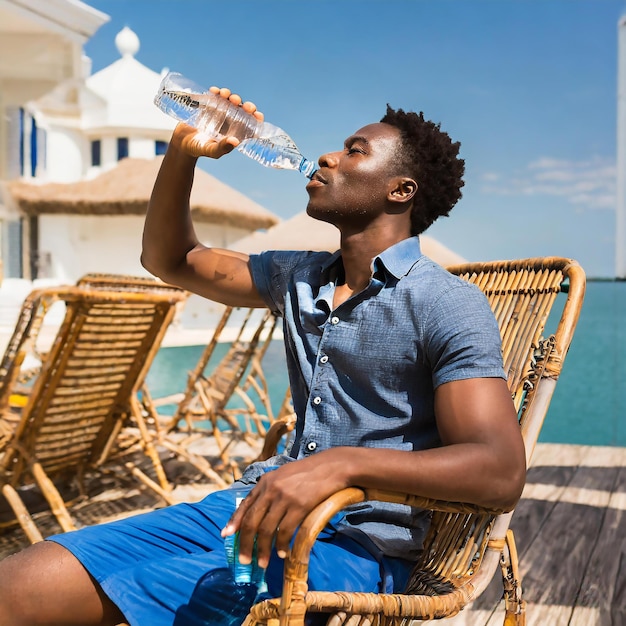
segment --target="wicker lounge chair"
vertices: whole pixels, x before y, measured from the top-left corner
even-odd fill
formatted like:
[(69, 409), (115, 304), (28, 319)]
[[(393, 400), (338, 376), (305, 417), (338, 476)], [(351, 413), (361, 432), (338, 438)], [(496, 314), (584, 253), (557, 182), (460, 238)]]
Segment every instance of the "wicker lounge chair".
[[(158, 446), (167, 450), (192, 465), (212, 483), (217, 487), (225, 487), (228, 483), (213, 468), (204, 456), (189, 451), (186, 445), (181, 445), (168, 435), (167, 430), (161, 427), (162, 418), (158, 413), (157, 403), (153, 399), (144, 379), (136, 394), (137, 402), (133, 404), (131, 419), (121, 432), (120, 439), (126, 440), (125, 447), (129, 448), (131, 443), (135, 442), (142, 446), (144, 440), (153, 439)], [(80, 278), (76, 285), (96, 289), (148, 292), (179, 293), (181, 289), (172, 285), (144, 276), (121, 275), (100, 273), (89, 273)], [(190, 292), (185, 292), (185, 298), (178, 303), (171, 324), (176, 324), (178, 315), (181, 311)], [(159, 481), (162, 487), (170, 490), (163, 473), (159, 473)], [(136, 476), (146, 483), (145, 475), (134, 469)], [(162, 331), (165, 335), (166, 327)], [(170, 504), (174, 501), (169, 499)]]
[[(169, 485), (154, 444), (154, 439), (145, 422), (140, 396), (144, 379), (178, 304), (184, 302), (186, 292), (145, 279), (125, 288), (116, 283), (116, 276), (97, 283), (95, 276), (93, 281), (85, 280), (74, 286), (34, 290), (24, 301), (15, 329), (0, 363), (0, 476), (2, 492), (30, 541), (40, 541), (42, 536), (19, 493), (22, 487), (38, 485), (63, 530), (72, 530), (75, 524), (61, 495), (51, 480), (65, 476), (81, 477), (84, 471), (103, 467), (114, 454), (122, 454), (119, 432), (131, 422), (138, 430), (137, 440), (150, 461), (150, 472), (157, 477), (155, 481), (132, 462), (128, 455), (117, 460), (118, 467), (133, 474), (170, 503)], [(50, 347), (40, 349), (38, 341), (47, 311), (60, 304), (65, 310)], [(34, 353), (41, 363), (32, 370), (28, 381), (21, 380), (23, 360)]]
[[(175, 440), (180, 447), (189, 446), (200, 438), (211, 438), (214, 444), (216, 460), (215, 465), (226, 483), (239, 476), (241, 467), (247, 465), (259, 454), (269, 425), (274, 421), (268, 388), (262, 365), (262, 359), (272, 339), (277, 319), (266, 309), (239, 309), (227, 306), (210, 340), (189, 376), (185, 390), (179, 400), (174, 414), (165, 427), (168, 436), (162, 439), (163, 444)], [(237, 322), (237, 335), (231, 343), (225, 355), (216, 362), (216, 349), (220, 341), (225, 341), (225, 329)], [(174, 439), (173, 434), (185, 432), (187, 437)]]
[[(326, 613), (332, 626), (341, 624), (383, 626), (410, 624), (412, 620), (438, 619), (455, 615), (483, 592), (499, 567), (503, 576), (505, 608), (504, 626), (525, 626), (525, 611), (514, 538), (509, 526), (512, 512), (485, 509), (471, 504), (437, 501), (402, 493), (394, 493), (371, 489), (349, 488), (335, 494), (315, 509), (303, 523), (297, 533), (292, 551), (286, 562), (282, 597), (261, 602), (254, 606), (245, 622), (246, 626), (258, 625), (303, 626), (306, 612)], [(503, 351), (509, 386), (518, 412), (528, 461), (532, 454), (576, 326), (584, 295), (586, 275), (575, 261), (559, 258), (541, 258), (506, 262), (470, 263), (449, 268), (452, 272), (477, 285), (485, 292), (498, 320), (503, 340)], [(417, 562), (404, 594), (382, 594), (334, 592), (308, 592), (307, 573), (310, 549), (318, 534), (332, 515), (346, 506), (367, 500), (379, 500), (403, 503), (435, 511), (421, 558)], [(557, 297), (563, 305), (561, 313), (552, 312), (558, 321), (555, 332), (543, 339), (546, 322)]]

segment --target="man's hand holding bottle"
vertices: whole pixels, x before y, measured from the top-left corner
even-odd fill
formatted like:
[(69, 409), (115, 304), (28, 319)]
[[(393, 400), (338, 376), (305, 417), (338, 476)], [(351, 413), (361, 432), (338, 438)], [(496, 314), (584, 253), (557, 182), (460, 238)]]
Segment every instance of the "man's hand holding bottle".
[[(171, 140), (177, 142), (181, 150), (191, 156), (196, 158), (204, 156), (217, 159), (229, 153), (239, 145), (240, 140), (233, 136), (225, 137), (218, 141), (211, 137), (207, 137), (204, 133), (181, 121), (175, 129)], [(212, 86), (209, 91), (222, 97), (237, 106), (241, 106), (246, 112), (251, 114), (261, 122), (265, 119), (262, 112), (258, 111), (256, 105), (250, 101), (243, 102), (241, 97), (237, 94), (233, 94), (228, 88), (220, 88)]]

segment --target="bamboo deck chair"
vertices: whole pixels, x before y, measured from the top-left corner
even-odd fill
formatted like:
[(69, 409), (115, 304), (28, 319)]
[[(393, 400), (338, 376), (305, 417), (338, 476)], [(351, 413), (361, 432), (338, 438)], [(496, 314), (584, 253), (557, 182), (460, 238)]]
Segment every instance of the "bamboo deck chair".
[[(75, 524), (62, 497), (53, 480), (67, 476), (81, 478), (84, 473), (97, 468), (104, 469), (106, 463), (118, 450), (118, 435), (131, 416), (138, 418), (143, 451), (150, 459), (156, 482), (127, 458), (128, 465), (121, 465), (170, 503), (169, 486), (151, 435), (141, 419), (138, 393), (178, 304), (184, 301), (186, 293), (181, 289), (163, 288), (155, 283), (133, 289), (85, 283), (77, 285), (34, 290), (24, 301), (15, 329), (0, 363), (0, 421), (5, 440), (0, 449), (0, 487), (16, 518), (32, 543), (43, 539), (20, 494), (20, 489), (38, 485), (63, 531), (74, 530)], [(57, 303), (64, 305), (64, 316), (48, 349), (40, 350), (38, 342), (46, 313)], [(27, 355), (36, 353), (42, 363), (31, 375), (30, 386), (26, 391), (19, 387), (21, 367)]]
[[(176, 439), (180, 447), (188, 446), (199, 438), (211, 438), (215, 445), (216, 467), (227, 483), (239, 477), (241, 468), (256, 458), (263, 443), (268, 427), (274, 420), (268, 387), (262, 364), (263, 358), (272, 340), (277, 321), (270, 311), (263, 309), (226, 307), (224, 312), (210, 340), (193, 369), (189, 374), (186, 388), (172, 417), (165, 427), (167, 433), (185, 432), (188, 437)], [(221, 341), (225, 341), (225, 330), (235, 319), (237, 313), (241, 320), (235, 338), (230, 344), (226, 354), (215, 363), (216, 349)]]
[[(150, 440), (191, 464), (202, 474), (218, 487), (225, 487), (228, 483), (214, 470), (209, 462), (201, 455), (192, 453), (184, 445), (180, 445), (168, 438), (166, 433), (160, 426), (160, 418), (157, 408), (157, 404), (153, 399), (144, 377), (135, 394), (131, 408), (131, 418), (120, 432), (118, 442), (123, 449), (128, 451), (138, 446), (143, 447), (145, 441)], [(185, 292), (185, 297), (178, 303), (171, 323), (175, 324), (177, 315), (181, 312), (187, 297), (191, 294), (175, 286), (156, 280), (153, 277), (99, 273), (89, 273), (80, 278), (76, 285), (93, 289), (125, 291), (176, 293)], [(158, 477), (161, 488), (171, 490), (164, 473), (159, 470)], [(133, 471), (140, 480), (146, 482), (146, 476), (133, 467)], [(164, 335), (169, 325), (162, 330)], [(157, 343), (161, 346), (162, 337)]]
[[(453, 616), (481, 594), (500, 566), (504, 587), (504, 626), (525, 626), (525, 610), (514, 537), (508, 526), (513, 512), (485, 509), (473, 504), (437, 501), (407, 494), (370, 489), (349, 488), (335, 494), (311, 512), (298, 530), (290, 557), (286, 560), (282, 597), (261, 602), (252, 607), (244, 626), (260, 625), (303, 626), (306, 612), (329, 614), (328, 626), (340, 624), (382, 626), (410, 624), (414, 620), (436, 619)], [(479, 286), (487, 296), (498, 321), (503, 339), (503, 353), (508, 382), (518, 413), (529, 462), (576, 327), (585, 292), (585, 274), (575, 261), (559, 258), (539, 258), (526, 260), (463, 264), (449, 268), (451, 272)], [(307, 591), (307, 572), (310, 551), (317, 535), (333, 515), (344, 507), (368, 500), (376, 500), (408, 504), (434, 512), (421, 557), (416, 564), (404, 594), (387, 594)], [(558, 298), (563, 305), (560, 315), (553, 313), (559, 321), (554, 333), (543, 337), (546, 320), (561, 290), (567, 294)]]

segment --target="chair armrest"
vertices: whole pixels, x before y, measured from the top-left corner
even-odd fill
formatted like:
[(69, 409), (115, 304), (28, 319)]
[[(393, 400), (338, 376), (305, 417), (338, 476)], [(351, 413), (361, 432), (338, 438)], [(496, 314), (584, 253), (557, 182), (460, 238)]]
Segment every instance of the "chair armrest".
[(474, 504), (444, 501), (397, 492), (375, 489), (365, 489), (354, 487), (350, 487), (337, 492), (321, 503), (309, 513), (297, 531), (290, 555), (285, 559), (283, 594), (283, 602), (293, 594), (295, 589), (303, 589), (306, 593), (310, 552), (319, 534), (328, 522), (336, 513), (353, 504), (372, 500), (403, 504), (424, 509), (453, 513), (492, 515), (496, 516), (506, 511), (502, 509), (486, 508)]

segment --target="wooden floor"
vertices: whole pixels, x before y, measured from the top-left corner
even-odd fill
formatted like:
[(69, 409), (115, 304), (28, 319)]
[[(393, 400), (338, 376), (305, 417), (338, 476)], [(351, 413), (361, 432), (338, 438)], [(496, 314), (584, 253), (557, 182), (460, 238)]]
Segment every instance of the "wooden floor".
[[(539, 444), (530, 469), (524, 495), (515, 512), (512, 523), (520, 556), (524, 594), (528, 603), (527, 626), (626, 626), (626, 448)], [(501, 605), (502, 585), (497, 577), (484, 594), (455, 618), (421, 623), (433, 626), (503, 626), (504, 611)], [(128, 515), (132, 509), (150, 508), (151, 503), (126, 491), (123, 498), (110, 498), (108, 502), (94, 502), (90, 505), (103, 507), (103, 518), (114, 518)], [(8, 536), (0, 537), (0, 559), (26, 543), (20, 533), (15, 533), (11, 543)], [(196, 483), (180, 486), (180, 495), (191, 500), (198, 499), (206, 493), (208, 486)], [(151, 506), (162, 504), (155, 500)]]
[[(534, 455), (523, 497), (514, 514), (512, 524), (519, 552), (524, 595), (527, 601), (527, 626), (626, 626), (626, 448), (539, 444)], [(421, 624), (455, 626), (503, 626), (504, 612), (500, 600), (503, 584), (495, 578), (486, 592), (469, 607), (454, 618), (425, 622)]]

